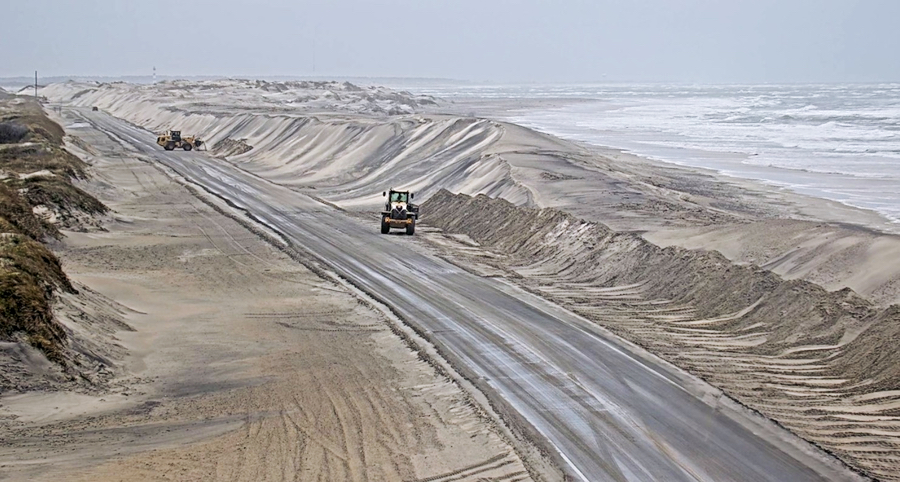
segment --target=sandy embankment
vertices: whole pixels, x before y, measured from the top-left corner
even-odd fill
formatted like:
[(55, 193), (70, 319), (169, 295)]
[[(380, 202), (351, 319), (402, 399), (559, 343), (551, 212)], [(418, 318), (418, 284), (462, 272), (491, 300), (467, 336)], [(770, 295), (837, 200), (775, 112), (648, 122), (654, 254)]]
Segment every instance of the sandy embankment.
[(900, 359), (895, 351), (885, 349), (897, 338), (900, 321), (900, 306), (880, 310), (848, 290), (829, 292), (807, 281), (788, 281), (757, 267), (734, 266), (716, 252), (657, 247), (633, 233), (616, 233), (601, 224), (587, 222), (553, 209), (533, 210), (483, 196), (472, 198), (443, 192), (431, 197), (423, 206), (423, 223), (442, 228), (443, 233), (422, 232), (446, 258), (475, 271), (501, 276), (562, 305), (710, 382), (745, 404), (774, 419), (801, 436), (839, 455), (844, 461), (884, 480), (894, 480), (900, 451), (900, 418), (895, 414), (900, 398)]
[[(898, 464), (897, 388), (891, 358), (895, 310), (884, 308), (900, 298), (899, 238), (845, 223), (848, 219), (878, 227), (881, 220), (869, 213), (744, 182), (722, 180), (704, 172), (661, 165), (615, 151), (587, 148), (506, 123), (436, 114), (385, 117), (372, 114), (322, 113), (321, 107), (273, 102), (266, 89), (234, 84), (224, 85), (225, 94), (211, 99), (201, 84), (147, 86), (62, 84), (45, 89), (47, 96), (86, 107), (92, 105), (156, 131), (176, 125), (188, 132), (205, 134), (214, 146), (226, 139), (239, 140), (253, 149), (226, 158), (249, 171), (364, 214), (377, 208), (381, 190), (393, 185), (413, 188), (423, 201), (443, 187), (454, 192), (504, 198), (519, 206), (556, 208), (625, 233), (617, 246), (632, 255), (627, 272), (602, 275), (603, 265), (584, 263), (592, 270), (572, 271), (581, 258), (605, 246), (608, 228), (576, 228), (581, 221), (533, 227), (545, 237), (528, 240), (533, 251), (527, 260), (486, 240), (508, 228), (527, 232), (532, 220), (507, 207), (487, 219), (482, 233), (467, 233), (465, 223), (451, 227), (479, 242), (452, 248), (452, 256), (492, 274), (521, 278), (521, 283), (697, 373), (800, 434), (831, 449), (851, 464), (884, 478), (893, 478)], [(661, 247), (674, 246), (719, 250), (724, 256)], [(679, 269), (680, 283), (661, 283), (674, 278), (655, 264)], [(735, 281), (727, 290), (715, 284), (725, 272)], [(863, 297), (836, 291), (846, 286)], [(680, 263), (680, 254), (697, 262)], [(484, 212), (467, 212), (468, 216), (484, 217)], [(658, 282), (651, 291), (647, 279)]]
[(0, 412), (0, 467), (8, 480), (296, 480), (460, 480), (491, 476), (505, 480), (532, 480), (519, 457), (497, 428), (453, 381), (440, 374), (392, 330), (390, 319), (340, 285), (317, 276), (243, 226), (194, 196), (190, 191), (97, 130), (77, 126), (69, 131), (83, 140), (84, 155), (92, 167), (94, 180), (86, 186), (116, 212), (105, 232), (70, 233), (58, 252), (70, 277), (112, 303), (117, 315), (135, 331), (107, 331), (119, 352), (124, 377), (116, 380), (114, 391), (77, 393), (45, 391), (3, 396)]

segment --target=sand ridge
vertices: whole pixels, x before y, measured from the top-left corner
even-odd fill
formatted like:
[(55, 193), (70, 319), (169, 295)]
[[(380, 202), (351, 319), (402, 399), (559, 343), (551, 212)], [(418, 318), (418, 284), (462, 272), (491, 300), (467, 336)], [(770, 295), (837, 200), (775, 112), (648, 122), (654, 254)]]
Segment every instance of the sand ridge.
[(479, 245), (480, 251), (467, 243), (456, 243), (439, 233), (428, 234), (445, 254), (445, 258), (466, 266), (488, 264), (500, 268), (511, 281), (576, 312), (723, 389), (729, 395), (842, 458), (847, 463), (883, 480), (895, 480), (898, 460), (895, 455), (900, 447), (900, 425), (896, 350), (886, 352), (884, 344), (896, 339), (895, 331), (900, 321), (900, 306), (880, 310), (848, 290), (829, 292), (807, 281), (786, 280), (758, 267), (735, 265), (717, 253), (656, 246), (631, 233), (617, 233), (600, 224), (586, 222), (557, 210), (520, 208), (503, 200), (455, 195), (445, 191), (433, 196), (423, 206), (423, 222), (450, 234), (464, 234)]

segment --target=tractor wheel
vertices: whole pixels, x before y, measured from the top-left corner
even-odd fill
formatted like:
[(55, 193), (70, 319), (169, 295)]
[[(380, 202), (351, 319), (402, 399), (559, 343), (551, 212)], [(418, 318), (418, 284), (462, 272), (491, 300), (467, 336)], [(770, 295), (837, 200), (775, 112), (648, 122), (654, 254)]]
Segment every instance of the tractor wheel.
[(191, 151), (193, 147), (190, 143), (184, 143), (183, 146), (182, 146), (185, 151)]
[(173, 142), (168, 142), (164, 147), (164, 149), (170, 151), (175, 149), (175, 143)]
[(381, 234), (388, 234), (390, 230), (390, 226), (389, 224), (385, 222), (384, 218), (382, 216), (381, 223)]
[(415, 231), (415, 226), (416, 220), (415, 218), (411, 218), (411, 223), (407, 224), (406, 230), (406, 234), (409, 235), (413, 235)]

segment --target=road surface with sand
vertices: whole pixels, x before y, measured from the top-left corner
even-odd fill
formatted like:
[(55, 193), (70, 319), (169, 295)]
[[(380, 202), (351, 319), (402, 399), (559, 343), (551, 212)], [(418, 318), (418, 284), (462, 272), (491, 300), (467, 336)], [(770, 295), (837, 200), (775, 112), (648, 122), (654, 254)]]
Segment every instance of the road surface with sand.
[(815, 480), (849, 478), (853, 475), (814, 449), (721, 396), (719, 391), (638, 349), (628, 345), (573, 314), (499, 280), (476, 276), (419, 249), (415, 237), (378, 235), (377, 216), (367, 223), (307, 196), (262, 179), (202, 153), (166, 152), (154, 144), (155, 135), (102, 113), (78, 110), (87, 121), (153, 158), (206, 191), (221, 198), (279, 234), (294, 247), (305, 250), (346, 279), (383, 302), (434, 343), (446, 358), (483, 390), (509, 422), (539, 433), (573, 477), (585, 480)]

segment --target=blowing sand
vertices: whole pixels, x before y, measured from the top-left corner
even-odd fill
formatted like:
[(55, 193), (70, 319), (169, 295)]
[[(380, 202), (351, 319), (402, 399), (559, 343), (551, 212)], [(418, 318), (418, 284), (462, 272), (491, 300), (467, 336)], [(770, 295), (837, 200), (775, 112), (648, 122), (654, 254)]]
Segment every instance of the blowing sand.
[(386, 480), (474, 480), (481, 477), (531, 481), (531, 475), (509, 442), (461, 388), (427, 362), (391, 329), (391, 320), (342, 286), (313, 273), (241, 225), (212, 208), (149, 163), (133, 156), (99, 131), (82, 127), (69, 130), (91, 149), (80, 153), (92, 164), (94, 180), (88, 187), (116, 212), (105, 232), (69, 233), (58, 252), (70, 277), (109, 303), (103, 309), (125, 324), (109, 332), (118, 351), (120, 375), (109, 390), (56, 391), (50, 384), (42, 390), (4, 394), (0, 408), (0, 462), (4, 480)]

